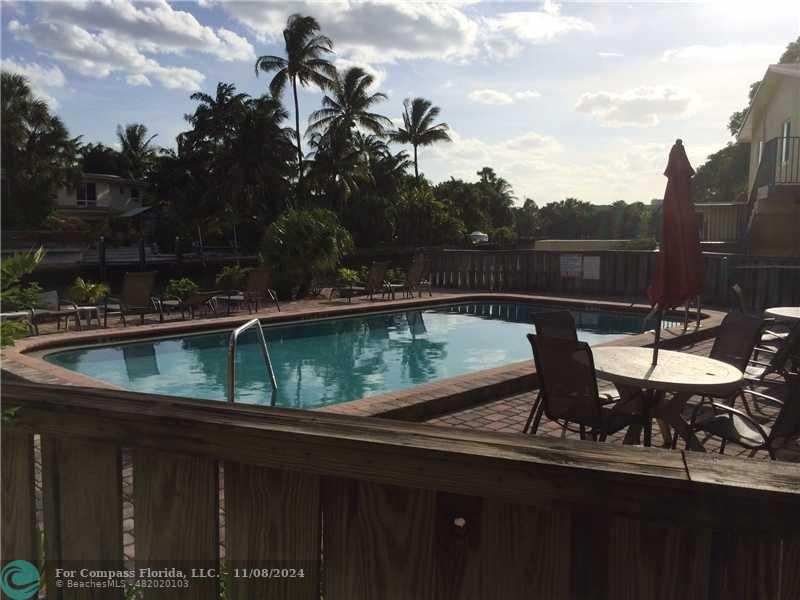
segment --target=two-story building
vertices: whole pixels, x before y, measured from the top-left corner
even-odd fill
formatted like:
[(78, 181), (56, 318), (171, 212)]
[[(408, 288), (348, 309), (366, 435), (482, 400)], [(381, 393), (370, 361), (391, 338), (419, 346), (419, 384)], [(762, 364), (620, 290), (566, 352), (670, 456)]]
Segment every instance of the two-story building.
[(744, 237), (747, 253), (768, 256), (800, 256), (800, 64), (779, 64), (769, 66), (748, 110), (745, 120), (737, 136), (737, 141), (750, 143), (750, 160), (748, 186), (749, 198)]
[(136, 180), (124, 178), (116, 175), (91, 173), (83, 173), (80, 184), (75, 188), (63, 188), (59, 190), (56, 200), (56, 211), (63, 216), (76, 217), (88, 222), (103, 220), (118, 217), (133, 217), (148, 209), (142, 203), (148, 187), (146, 183)]

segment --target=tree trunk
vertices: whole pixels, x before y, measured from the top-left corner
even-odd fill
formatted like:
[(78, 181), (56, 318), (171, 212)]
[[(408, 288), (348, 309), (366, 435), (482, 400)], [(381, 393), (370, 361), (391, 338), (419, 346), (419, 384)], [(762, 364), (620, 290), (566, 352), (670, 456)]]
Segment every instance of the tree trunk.
[(413, 145), (414, 153), (414, 160), (415, 178), (417, 182), (419, 181), (418, 164), (417, 145)]
[(298, 188), (302, 188), (303, 172), (303, 160), (301, 144), (301, 136), (299, 126), (299, 107), (297, 89), (296, 79), (293, 75), (292, 80), (292, 86), (293, 90), (295, 114), (296, 128), (296, 132), (297, 140), (296, 138), (298, 157)]

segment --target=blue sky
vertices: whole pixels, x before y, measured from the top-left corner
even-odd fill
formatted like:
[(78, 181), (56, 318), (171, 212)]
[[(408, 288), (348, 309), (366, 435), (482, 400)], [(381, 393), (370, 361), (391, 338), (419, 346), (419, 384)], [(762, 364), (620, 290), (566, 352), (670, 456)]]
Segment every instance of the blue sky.
[[(194, 111), (189, 95), (196, 90), (212, 91), (221, 79), (253, 95), (264, 93), (269, 78), (252, 73), (256, 55), (281, 53), (281, 31), (289, 13), (313, 14), (336, 45), (338, 66), (362, 65), (376, 75), (379, 89), (390, 96), (379, 110), (398, 119), (403, 98), (414, 94), (429, 98), (442, 108), (442, 119), (451, 126), (454, 142), (421, 150), (420, 169), (434, 182), (453, 176), (475, 180), (475, 172), (487, 164), (512, 183), (518, 198), (532, 197), (541, 204), (571, 196), (597, 203), (645, 200), (663, 195), (665, 157), (674, 138), (681, 137), (695, 166), (731, 139), (726, 127), (729, 114), (745, 105), (748, 86), (778, 59), (786, 44), (800, 36), (800, 1), (656, 2), (392, 2), (386, 1), (264, 2), (138, 2), (108, 0), (101, 2), (2, 2), (2, 67), (28, 74), (36, 92), (50, 102), (74, 135), (113, 145), (117, 123), (143, 122), (157, 135), (158, 144), (173, 147), (176, 134), (185, 129), (184, 114)], [(301, 119), (318, 106), (322, 93), (306, 89), (301, 96)]]

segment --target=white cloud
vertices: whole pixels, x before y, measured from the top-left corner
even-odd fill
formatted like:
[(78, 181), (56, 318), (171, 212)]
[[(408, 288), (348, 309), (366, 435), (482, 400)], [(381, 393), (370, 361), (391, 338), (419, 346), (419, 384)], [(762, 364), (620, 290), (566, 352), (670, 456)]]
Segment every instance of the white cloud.
[[(509, 35), (516, 37), (519, 42), (540, 43), (550, 41), (556, 37), (566, 33), (575, 31), (584, 32), (591, 32), (595, 29), (593, 23), (581, 18), (561, 15), (560, 5), (549, 0), (545, 0), (541, 11), (518, 11), (502, 13), (494, 17), (482, 20), (488, 39), (494, 40), (496, 44), (500, 44), (502, 39)], [(508, 44), (505, 53), (501, 52), (501, 56), (507, 56), (515, 52), (514, 44)]]
[(625, 56), (621, 53), (613, 52), (597, 52), (596, 55), (602, 58), (619, 58)]
[(84, 28), (113, 34), (119, 39), (135, 45), (141, 50), (150, 53), (167, 53), (182, 54), (188, 51), (210, 54), (223, 61), (245, 60), (250, 61), (255, 59), (254, 48), (247, 39), (225, 28), (214, 29), (203, 25), (189, 12), (174, 9), (166, 0), (154, 0), (135, 4), (129, 0), (74, 0), (70, 2), (53, 2), (41, 3), (39, 15), (42, 20), (58, 23), (68, 23)]
[(500, 106), (512, 104), (515, 102), (539, 98), (540, 94), (533, 90), (526, 90), (508, 93), (491, 89), (478, 89), (470, 92), (467, 97), (474, 102), (491, 105)]
[(153, 59), (139, 51), (134, 43), (124, 41), (105, 31), (94, 33), (75, 25), (51, 22), (38, 21), (26, 26), (13, 19), (8, 26), (10, 32), (18, 38), (29, 42), (64, 65), (86, 76), (104, 78), (119, 71), (140, 85), (143, 81), (139, 75), (155, 80), (164, 87), (172, 89), (197, 90), (205, 77), (202, 73), (192, 68), (163, 66)]
[(629, 126), (638, 127), (646, 127), (658, 125), (664, 118), (682, 118), (690, 114), (696, 99), (692, 93), (678, 88), (644, 86), (620, 93), (602, 91), (598, 92), (584, 93), (577, 102), (575, 110), (591, 115), (606, 126), (615, 127)]
[(51, 109), (57, 109), (59, 104), (56, 98), (52, 96), (52, 88), (63, 88), (66, 84), (66, 79), (59, 66), (44, 66), (34, 62), (27, 62), (11, 58), (3, 58), (0, 64), (2, 70), (24, 75), (27, 79), (34, 94), (47, 102)]
[(30, 42), (39, 51), (84, 75), (103, 78), (115, 73), (123, 75), (127, 84), (135, 86), (158, 84), (169, 89), (195, 90), (199, 88), (205, 76), (197, 69), (165, 65), (156, 59), (155, 55), (184, 55), (188, 53), (199, 53), (213, 56), (222, 61), (252, 61), (256, 58), (254, 48), (247, 39), (226, 28), (213, 28), (203, 25), (189, 12), (175, 9), (165, 0), (154, 0), (135, 4), (130, 0), (75, 0), (71, 2), (37, 2), (34, 18), (23, 23), (15, 19), (9, 22), (8, 29), (16, 38)]
[(293, 13), (312, 14), (319, 22), (323, 33), (335, 40), (337, 53), (351, 60), (371, 63), (389, 63), (404, 59), (424, 58), (447, 60), (469, 60), (487, 55), (492, 58), (500, 58), (518, 54), (525, 44), (544, 42), (569, 31), (591, 31), (594, 27), (586, 20), (561, 15), (559, 6), (547, 0), (541, 10), (501, 13), (489, 18), (478, 17), (464, 8), (470, 1), (449, 1), (392, 2), (385, 0), (334, 0), (329, 2), (289, 1), (259, 2), (219, 2), (222, 7), (260, 39), (279, 42), (288, 16)]
[(704, 45), (692, 45), (666, 50), (661, 56), (661, 62), (682, 62), (719, 64), (724, 63), (736, 64), (742, 61), (762, 61), (765, 65), (776, 61), (783, 51), (783, 47), (779, 44), (727, 44), (718, 46)]

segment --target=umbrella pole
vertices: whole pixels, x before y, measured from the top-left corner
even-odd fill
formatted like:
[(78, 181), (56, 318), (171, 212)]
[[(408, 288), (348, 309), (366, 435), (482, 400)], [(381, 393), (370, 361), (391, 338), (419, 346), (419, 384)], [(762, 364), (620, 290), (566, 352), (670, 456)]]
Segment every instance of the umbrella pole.
[(663, 314), (663, 310), (659, 310), (655, 332), (654, 348), (653, 352), (652, 363), (653, 367), (657, 364), (660, 339), (661, 335), (662, 322)]

